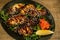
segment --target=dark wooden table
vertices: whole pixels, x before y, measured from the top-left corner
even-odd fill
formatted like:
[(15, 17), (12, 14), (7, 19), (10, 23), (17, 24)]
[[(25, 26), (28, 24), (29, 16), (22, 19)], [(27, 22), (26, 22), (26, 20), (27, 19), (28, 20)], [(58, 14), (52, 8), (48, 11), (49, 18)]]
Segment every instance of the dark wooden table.
[[(49, 10), (53, 16), (55, 21), (55, 31), (51, 38), (48, 40), (60, 40), (60, 0), (33, 0), (39, 2), (40, 3), (45, 6), (45, 7), (49, 9)], [(16, 40), (14, 39), (8, 34), (7, 33), (2, 27), (0, 23), (0, 40)], [(12, 1), (10, 0), (0, 0), (0, 11), (1, 9), (7, 2)]]

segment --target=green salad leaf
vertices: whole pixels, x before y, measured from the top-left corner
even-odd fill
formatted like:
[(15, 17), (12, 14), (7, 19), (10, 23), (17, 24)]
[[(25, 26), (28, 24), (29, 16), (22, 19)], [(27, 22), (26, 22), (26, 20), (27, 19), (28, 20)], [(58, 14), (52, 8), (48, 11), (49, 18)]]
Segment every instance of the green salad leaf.
[(3, 14), (6, 13), (4, 11), (0, 11), (0, 17), (5, 21), (9, 18), (7, 14)]
[(40, 8), (41, 6), (37, 4), (37, 7), (35, 8)]
[(29, 36), (25, 36), (24, 39), (27, 40), (37, 40), (41, 37), (39, 36), (34, 33), (33, 34)]
[(37, 30), (35, 31), (40, 30), (40, 26), (38, 25), (36, 26), (34, 26), (33, 30)]
[(12, 32), (14, 29), (14, 27), (9, 27), (9, 28)]
[(19, 27), (19, 25), (12, 25), (8, 28), (12, 31), (14, 31), (15, 28)]
[(44, 7), (40, 5), (41, 4), (36, 4), (36, 9), (40, 10)]

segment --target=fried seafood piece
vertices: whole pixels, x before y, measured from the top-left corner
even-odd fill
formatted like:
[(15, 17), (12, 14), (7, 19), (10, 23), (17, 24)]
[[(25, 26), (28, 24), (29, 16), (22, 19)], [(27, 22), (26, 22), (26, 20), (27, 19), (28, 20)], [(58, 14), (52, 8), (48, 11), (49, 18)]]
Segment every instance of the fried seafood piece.
[(31, 17), (35, 17), (39, 15), (39, 12), (35, 9), (30, 9), (28, 13)]
[(39, 22), (38, 18), (33, 18), (29, 19), (29, 20), (26, 24), (29, 26), (34, 26), (38, 24)]
[(30, 9), (28, 13), (31, 17), (39, 17), (39, 16), (47, 14), (47, 10), (45, 9), (40, 10), (34, 9)]
[(18, 33), (21, 35), (28, 36), (26, 35), (31, 35), (33, 31), (32, 31), (31, 27), (27, 26), (24, 27), (19, 29), (18, 28)]
[(18, 4), (14, 4), (12, 7), (8, 8), (8, 12), (11, 14), (13, 14), (17, 11), (23, 8), (25, 4), (19, 3)]
[(17, 7), (17, 9), (24, 7), (23, 6), (25, 5), (21, 3), (18, 4), (15, 4), (12, 8), (15, 12)]
[(26, 22), (27, 20), (27, 18), (23, 15), (17, 15), (15, 16), (14, 16), (8, 19), (7, 22), (8, 24), (13, 25), (22, 24)]
[(21, 14), (25, 15), (30, 9), (35, 9), (35, 6), (32, 4), (27, 4), (29, 5), (25, 5), (27, 6), (20, 11), (21, 13)]
[(27, 14), (28, 14), (32, 17), (40, 16), (40, 11), (37, 10), (34, 5), (30, 4), (27, 4), (29, 5), (25, 5), (27, 6), (21, 10), (20, 13), (24, 15)]

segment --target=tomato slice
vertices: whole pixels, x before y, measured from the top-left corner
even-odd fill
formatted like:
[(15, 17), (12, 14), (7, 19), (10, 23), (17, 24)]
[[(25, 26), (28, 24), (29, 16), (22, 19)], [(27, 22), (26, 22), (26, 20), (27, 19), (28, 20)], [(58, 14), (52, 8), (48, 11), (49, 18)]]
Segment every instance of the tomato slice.
[(42, 28), (40, 29), (46, 30), (44, 29), (49, 29), (50, 25), (45, 19), (40, 19), (39, 24), (39, 26)]

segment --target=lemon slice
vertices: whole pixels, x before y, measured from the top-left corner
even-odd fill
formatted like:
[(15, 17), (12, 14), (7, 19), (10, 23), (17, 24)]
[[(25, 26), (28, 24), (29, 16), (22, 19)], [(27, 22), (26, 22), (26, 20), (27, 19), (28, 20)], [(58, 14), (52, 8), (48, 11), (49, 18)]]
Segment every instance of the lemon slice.
[(36, 33), (36, 35), (43, 35), (41, 36), (52, 34), (55, 32), (48, 30), (38, 30)]

